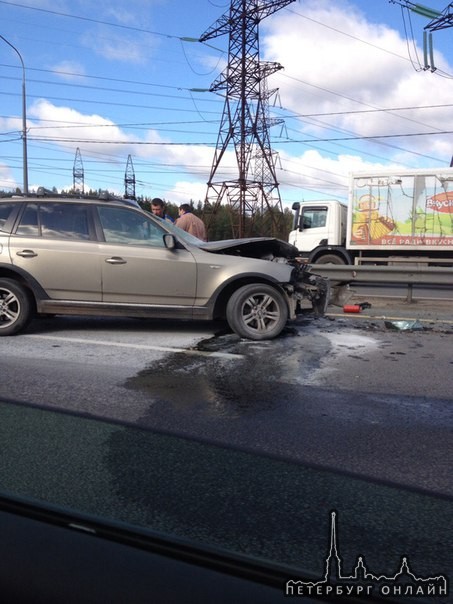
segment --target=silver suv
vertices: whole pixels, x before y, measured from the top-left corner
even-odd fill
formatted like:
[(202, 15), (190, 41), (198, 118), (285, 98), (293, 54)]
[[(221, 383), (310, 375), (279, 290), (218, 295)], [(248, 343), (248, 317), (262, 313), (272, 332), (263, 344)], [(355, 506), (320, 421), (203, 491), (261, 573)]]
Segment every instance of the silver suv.
[(242, 337), (258, 340), (273, 338), (280, 334), (288, 319), (294, 319), (298, 311), (309, 303), (318, 315), (324, 312), (330, 292), (327, 280), (310, 273), (309, 267), (297, 261), (297, 248), (277, 239), (259, 238), (203, 242), (168, 223), (123, 200), (28, 196), (0, 200), (0, 335), (11, 335), (23, 330), (36, 314), (53, 315), (58, 314), (195, 319), (226, 319), (232, 330)]

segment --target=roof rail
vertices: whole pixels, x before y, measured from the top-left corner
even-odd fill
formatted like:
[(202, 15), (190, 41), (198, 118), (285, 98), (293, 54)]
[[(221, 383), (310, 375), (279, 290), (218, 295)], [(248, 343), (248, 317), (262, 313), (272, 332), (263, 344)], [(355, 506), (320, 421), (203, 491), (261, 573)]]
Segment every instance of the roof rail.
[(135, 199), (130, 199), (110, 193), (108, 190), (101, 190), (96, 194), (87, 194), (76, 191), (74, 192), (68, 192), (60, 193), (51, 190), (43, 186), (39, 186), (36, 190), (36, 192), (32, 192), (27, 195), (13, 195), (14, 198), (36, 197), (38, 198), (51, 197), (65, 199), (83, 199), (90, 200), (113, 201), (118, 201), (126, 203), (133, 206), (141, 207)]
[(55, 195), (55, 193), (48, 189), (44, 187), (41, 186), (37, 188), (36, 192), (36, 196), (39, 197), (43, 197), (49, 195)]

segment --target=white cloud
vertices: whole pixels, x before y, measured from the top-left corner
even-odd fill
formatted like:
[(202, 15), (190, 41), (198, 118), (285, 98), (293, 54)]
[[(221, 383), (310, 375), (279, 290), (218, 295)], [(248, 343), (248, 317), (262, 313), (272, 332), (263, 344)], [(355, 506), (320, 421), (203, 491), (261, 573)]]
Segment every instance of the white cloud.
[[(295, 145), (273, 143), (273, 147), (279, 151), (282, 169), (277, 171), (283, 200), (319, 197), (322, 193), (344, 195), (348, 172), (391, 166), (427, 166), (444, 161), (448, 165), (453, 148), (449, 136), (428, 137), (382, 138), (381, 142), (345, 140), (334, 143), (315, 139), (351, 138), (403, 133), (410, 134), (448, 129), (450, 107), (385, 112), (380, 109), (450, 104), (453, 93), (453, 82), (429, 72), (416, 72), (408, 59), (406, 41), (388, 25), (371, 24), (358, 9), (345, 1), (305, 0), (278, 12), (260, 25), (260, 42), (262, 59), (280, 62), (284, 68), (269, 79), (269, 89), (279, 86), (281, 104), (290, 112), (274, 110), (277, 115), (297, 115), (286, 119), (289, 137), (298, 141)], [(176, 202), (203, 199), (215, 151), (214, 147), (171, 144), (174, 139), (164, 138), (155, 130), (133, 130), (120, 125), (119, 110), (112, 108), (111, 113), (118, 122), (98, 114), (85, 114), (67, 107), (60, 107), (46, 100), (41, 100), (28, 107), (30, 138), (40, 135), (47, 136), (52, 143), (73, 153), (79, 145), (83, 156), (117, 163), (123, 172), (128, 153), (137, 159), (136, 172), (139, 181), (141, 168), (148, 160), (151, 168), (142, 170), (161, 182), (144, 183), (147, 188), (158, 186), (166, 198)], [(162, 64), (151, 60), (162, 41), (153, 37), (132, 34), (121, 29), (105, 29), (98, 24), (85, 30), (83, 43), (97, 53), (114, 61), (141, 65), (148, 61), (150, 70), (158, 70)], [(202, 45), (194, 46), (193, 54), (204, 52), (199, 58), (203, 66), (212, 69), (212, 82), (219, 76), (225, 56), (209, 51)], [(230, 146), (223, 158), (215, 179), (219, 182), (238, 178), (234, 149)], [(131, 6), (111, 5), (111, 10), (121, 10), (107, 19), (110, 3), (100, 0), (100, 18), (133, 25)], [(54, 67), (68, 78), (84, 73), (83, 66), (77, 62), (61, 62)], [(437, 52), (436, 64), (446, 71), (453, 71), (444, 57)], [(11, 122), (8, 127), (20, 131), (19, 121)], [(153, 16), (148, 11), (143, 23), (136, 23), (138, 28)], [(159, 61), (169, 62), (168, 56), (159, 53)], [(149, 120), (130, 117), (131, 122)], [(153, 123), (159, 123), (159, 117), (153, 115)]]
[(155, 43), (151, 42), (148, 35), (145, 45), (140, 34), (133, 37), (131, 35), (104, 29), (101, 26), (97, 31), (93, 30), (89, 30), (82, 36), (81, 41), (84, 46), (93, 51), (98, 55), (110, 61), (116, 61), (138, 65), (144, 65), (149, 59), (154, 50)]
[(14, 178), (9, 167), (5, 165), (0, 163), (0, 189), (7, 190), (15, 190), (16, 187), (22, 187), (22, 183), (17, 183)]
[(52, 67), (52, 69), (55, 73), (58, 76), (65, 80), (72, 81), (79, 81), (81, 76), (83, 77), (85, 74), (85, 69), (81, 63), (74, 61), (62, 61)]
[[(131, 154), (134, 159), (137, 180), (142, 181), (139, 165), (146, 167), (146, 161), (162, 166), (162, 175), (166, 170), (170, 178), (172, 173), (177, 172), (192, 176), (200, 182), (185, 181), (171, 186), (171, 194), (179, 203), (191, 198), (195, 200), (204, 199), (206, 192), (206, 184), (215, 150), (211, 147), (194, 145), (174, 145), (154, 130), (146, 130), (140, 138), (130, 134), (110, 120), (98, 114), (85, 114), (68, 107), (58, 106), (44, 99), (40, 99), (29, 108), (29, 138), (34, 141), (38, 136), (50, 141), (53, 145), (75, 153), (76, 147), (80, 148), (83, 160), (89, 157), (115, 164), (121, 167), (117, 177), (122, 176), (127, 156)], [(218, 178), (231, 178), (236, 165), (234, 151), (230, 149), (225, 155), (225, 162)], [(20, 121), (16, 119), (9, 122), (8, 128), (20, 130)], [(112, 190), (113, 183), (108, 188)], [(170, 199), (170, 192), (166, 198)]]
[[(30, 117), (39, 122), (39, 130), (29, 126), (31, 135), (35, 138), (39, 136), (52, 141), (62, 147), (71, 149), (84, 144), (89, 151), (108, 153), (115, 153), (116, 143), (127, 141), (132, 143), (137, 142), (138, 138), (128, 136), (116, 125), (112, 121), (97, 114), (83, 114), (71, 108), (61, 106), (57, 106), (46, 100), (41, 99), (32, 105), (28, 112)], [(106, 149), (106, 144), (111, 143), (113, 147)], [(124, 155), (123, 148), (120, 155)]]
[(170, 202), (175, 204), (188, 203), (192, 201), (196, 207), (199, 201), (203, 202), (206, 194), (206, 185), (200, 182), (180, 181), (175, 183), (173, 187), (169, 191), (165, 193), (165, 199)]
[(130, 0), (126, 3), (122, 2), (112, 2), (112, 0), (97, 0), (96, 5), (96, 18), (100, 20), (104, 20), (122, 25), (139, 27), (144, 28), (148, 26), (149, 22), (152, 18), (153, 6), (165, 5), (168, 0)]
[(333, 198), (347, 199), (349, 173), (377, 169), (382, 169), (391, 167), (398, 168), (397, 164), (391, 166), (387, 163), (368, 162), (358, 155), (348, 154), (343, 154), (333, 157), (326, 157), (316, 150), (309, 150), (298, 156), (290, 156), (280, 152), (282, 169), (277, 169), (280, 186), (280, 192), (283, 202), (289, 205), (294, 201)]
[[(324, 138), (356, 136), (366, 137), (379, 135), (410, 134), (445, 130), (450, 109), (407, 109), (403, 111), (384, 112), (380, 109), (450, 104), (453, 93), (453, 82), (429, 72), (416, 72), (408, 59), (406, 40), (388, 26), (368, 23), (358, 10), (348, 6), (347, 2), (339, 3), (308, 0), (291, 11), (286, 11), (271, 18), (264, 33), (262, 46), (267, 59), (280, 62), (285, 70), (273, 76), (272, 83), (278, 82), (282, 106), (304, 116), (299, 123), (300, 132)], [(396, 138), (387, 141), (391, 145), (420, 153), (440, 162), (451, 156), (451, 145), (444, 135), (437, 138), (429, 137), (429, 148), (424, 137)], [(373, 152), (398, 161), (417, 161), (415, 156), (400, 150), (374, 146)], [(453, 70), (439, 54), (436, 62), (447, 70)], [(425, 157), (419, 160), (425, 166), (429, 160)], [(419, 48), (419, 56), (424, 52)]]

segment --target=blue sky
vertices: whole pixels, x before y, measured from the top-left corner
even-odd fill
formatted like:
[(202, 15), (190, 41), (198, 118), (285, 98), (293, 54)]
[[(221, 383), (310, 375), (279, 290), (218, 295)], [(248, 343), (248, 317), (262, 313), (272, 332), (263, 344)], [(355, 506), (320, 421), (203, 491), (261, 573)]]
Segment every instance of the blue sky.
[[(123, 194), (127, 157), (132, 156), (137, 195), (159, 196), (175, 203), (204, 200), (224, 104), (222, 96), (206, 91), (226, 66), (228, 38), (223, 35), (203, 45), (195, 40), (229, 10), (230, 3), (219, 0), (129, 0), (128, 4), (120, 0), (46, 0), (0, 1), (0, 34), (21, 53), (26, 69), (29, 189), (39, 186), (63, 188), (72, 187), (75, 152), (79, 147), (83, 163), (85, 189), (107, 189)], [(435, 72), (421, 69), (417, 59), (423, 62), (422, 33), (428, 19), (402, 11), (400, 5), (384, 0), (297, 0), (260, 22), (261, 59), (280, 63), (285, 68), (269, 78), (269, 87), (280, 90), (270, 106), (271, 115), (285, 121), (270, 130), (272, 147), (275, 152), (281, 198), (286, 206), (297, 200), (332, 197), (346, 198), (348, 172), (386, 167), (409, 168), (449, 166), (453, 151), (451, 122), (453, 91), (453, 28), (434, 33)], [(21, 95), (22, 71), (18, 55), (0, 38), (0, 189), (11, 190), (22, 186)], [(433, 0), (423, 3), (442, 12), (449, 2)], [(226, 158), (226, 171), (235, 169), (233, 148)]]

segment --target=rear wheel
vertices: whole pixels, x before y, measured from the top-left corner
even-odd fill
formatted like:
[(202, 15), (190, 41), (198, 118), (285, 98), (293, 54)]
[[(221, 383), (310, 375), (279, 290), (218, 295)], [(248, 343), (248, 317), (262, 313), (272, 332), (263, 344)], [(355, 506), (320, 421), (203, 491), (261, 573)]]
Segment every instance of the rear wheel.
[(343, 259), (343, 258), (335, 254), (326, 254), (321, 256), (316, 260), (315, 264), (328, 264), (345, 265), (346, 263)]
[(283, 295), (276, 289), (270, 285), (257, 283), (246, 285), (240, 288), (233, 294), (228, 302), (226, 313), (228, 322), (233, 331), (242, 337), (254, 340), (262, 340), (274, 338), (280, 334), (286, 324), (288, 317), (288, 307)]
[(28, 324), (32, 317), (33, 313), (33, 306), (28, 292), (19, 284), (15, 280), (5, 278), (0, 280), (0, 336), (12, 335), (20, 331)]

